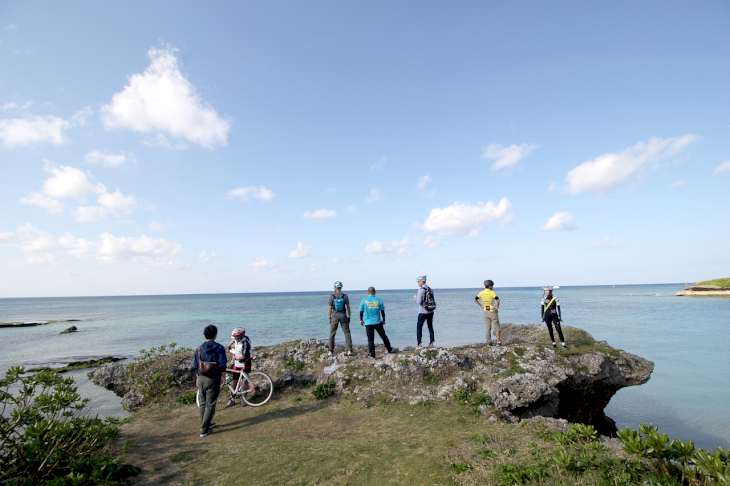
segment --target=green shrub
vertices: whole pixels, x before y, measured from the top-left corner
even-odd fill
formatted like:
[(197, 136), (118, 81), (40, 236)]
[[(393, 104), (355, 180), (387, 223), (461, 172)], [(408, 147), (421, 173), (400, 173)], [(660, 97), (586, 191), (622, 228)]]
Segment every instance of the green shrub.
[(171, 367), (179, 361), (179, 354), (190, 351), (190, 348), (176, 348), (176, 342), (171, 344), (140, 351), (140, 356), (136, 357), (127, 367), (126, 374), (131, 389), (140, 391), (144, 398), (144, 403), (156, 403), (168, 388), (178, 387), (185, 384), (174, 379), (169, 372)]
[(431, 372), (427, 370), (424, 370), (423, 375), (423, 380), (426, 385), (432, 386), (436, 386), (440, 383), (441, 379), (440, 375), (436, 372)]
[(458, 473), (462, 473), (472, 469), (472, 467), (469, 463), (465, 462), (457, 462), (451, 464), (451, 468), (454, 472)]
[(428, 360), (435, 358), (438, 354), (438, 351), (435, 349), (427, 349), (424, 354), (424, 357)]
[(73, 378), (63, 378), (59, 373), (44, 371), (28, 377), (22, 376), (25, 370), (21, 367), (12, 367), (0, 382), (0, 483), (11, 485), (33, 485), (37, 484), (60, 485), (101, 485), (121, 484), (128, 477), (139, 473), (139, 468), (122, 464), (106, 453), (109, 446), (118, 435), (118, 420), (113, 418), (103, 420), (86, 414), (87, 399), (82, 399), (77, 392)]
[(189, 392), (179, 396), (176, 398), (176, 402), (183, 405), (187, 405), (192, 404), (196, 402), (196, 396), (197, 390), (193, 390)]
[(316, 386), (312, 392), (315, 399), (320, 400), (326, 399), (334, 395), (335, 389), (335, 382), (328, 382), (326, 383), (322, 383)]
[(285, 363), (285, 368), (286, 368), (293, 372), (298, 372), (302, 370), (304, 368), (305, 364), (303, 361), (295, 359), (293, 356), (290, 356)]

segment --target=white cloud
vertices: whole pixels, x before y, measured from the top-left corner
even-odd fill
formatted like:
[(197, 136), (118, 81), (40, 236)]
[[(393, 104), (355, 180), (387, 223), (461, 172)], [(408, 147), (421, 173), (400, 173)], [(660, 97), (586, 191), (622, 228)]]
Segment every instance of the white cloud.
[(303, 219), (326, 219), (336, 217), (337, 215), (336, 211), (327, 209), (319, 209), (314, 211), (306, 211), (303, 215)]
[(167, 222), (163, 223), (157, 221), (153, 221), (149, 223), (148, 227), (150, 231), (156, 232), (160, 232), (164, 231), (169, 227), (171, 226), (171, 223)]
[(364, 200), (365, 203), (372, 203), (374, 202), (383, 200), (384, 198), (381, 194), (376, 188), (372, 188), (369, 194)]
[(568, 212), (558, 212), (550, 218), (546, 224), (539, 228), (543, 230), (548, 231), (569, 230), (567, 231), (578, 229), (572, 222), (575, 218), (575, 216)]
[(309, 266), (309, 270), (310, 272), (314, 272), (318, 271), (318, 268), (316, 263), (311, 263)]
[(352, 205), (351, 205), (346, 208), (346, 212), (353, 215), (358, 214), (358, 209)]
[(259, 257), (258, 259), (250, 264), (251, 268), (256, 271), (274, 271), (279, 265), (275, 262), (270, 260), (263, 257)]
[(115, 217), (119, 217), (133, 213), (138, 206), (137, 200), (132, 196), (125, 196), (117, 190), (113, 193), (105, 192), (99, 195), (97, 201), (100, 206), (79, 206), (75, 212), (75, 218), (77, 222), (95, 222), (104, 220), (111, 216)]
[(682, 180), (678, 180), (673, 182), (672, 182), (670, 186), (672, 188), (677, 188), (682, 186), (685, 185), (686, 181)]
[(198, 255), (197, 261), (202, 263), (206, 263), (216, 258), (216, 253), (214, 252), (207, 253), (206, 251), (201, 251)]
[(59, 260), (53, 255), (48, 253), (42, 254), (32, 254), (28, 255), (28, 264), (47, 265), (52, 265), (54, 266), (59, 265), (63, 262)]
[(714, 173), (726, 172), (730, 172), (730, 160), (722, 163), (715, 169)]
[(54, 116), (30, 116), (25, 118), (7, 119), (0, 120), (0, 138), (6, 147), (10, 148), (18, 146), (24, 146), (36, 143), (51, 143), (57, 145), (62, 144), (65, 140), (63, 134), (64, 130), (68, 129), (71, 124), (67, 121)]
[(137, 200), (132, 196), (125, 196), (118, 190), (112, 193), (108, 192), (104, 184), (92, 182), (87, 174), (76, 168), (65, 166), (54, 166), (47, 162), (45, 169), (52, 174), (43, 184), (40, 192), (30, 194), (20, 199), (21, 203), (34, 205), (45, 209), (48, 214), (55, 214), (61, 212), (64, 207), (58, 199), (72, 199), (84, 202), (87, 197), (96, 196), (98, 206), (79, 206), (75, 212), (76, 222), (100, 221), (111, 216), (118, 217), (133, 213), (138, 206)]
[(433, 236), (429, 236), (423, 241), (423, 245), (427, 248), (432, 249), (437, 247), (441, 245), (442, 244), (442, 240)]
[(387, 157), (383, 156), (376, 164), (373, 164), (370, 168), (371, 171), (380, 172), (382, 172), (387, 161)]
[[(33, 116), (28, 115), (22, 118), (6, 119), (0, 120), (0, 139), (6, 147), (10, 148), (18, 146), (25, 146), (38, 143), (49, 143), (61, 146), (65, 141), (64, 132), (70, 128), (85, 125), (94, 111), (88, 107), (83, 110), (76, 112), (69, 121), (52, 115), (42, 116), (37, 115)], [(18, 108), (17, 104), (12, 103), (3, 105), (3, 109)], [(23, 105), (23, 109), (27, 108), (32, 102)]]
[(300, 242), (298, 242), (297, 247), (288, 253), (288, 257), (293, 259), (297, 259), (311, 256), (312, 252), (311, 248), (305, 246)]
[(43, 208), (49, 214), (57, 214), (63, 212), (63, 204), (59, 201), (41, 193), (30, 193), (29, 195), (19, 199), (22, 204), (34, 205)]
[(426, 186), (428, 183), (432, 181), (430, 175), (426, 174), (426, 175), (419, 177), (419, 179), (417, 183), (417, 186), (419, 190), (423, 190)]
[(493, 170), (498, 170), (502, 168), (514, 166), (528, 154), (540, 146), (536, 144), (521, 143), (519, 146), (515, 144), (505, 147), (499, 144), (491, 144), (484, 148), (484, 151), (481, 157), (482, 159), (495, 161), (490, 168)]
[(219, 116), (209, 103), (201, 99), (195, 88), (181, 72), (175, 54), (177, 50), (172, 48), (162, 49), (152, 48), (147, 52), (152, 64), (141, 74), (134, 74), (129, 77), (129, 83), (121, 92), (114, 94), (110, 103), (100, 109), (100, 118), (106, 129), (126, 129), (149, 134), (161, 141), (166, 141), (167, 136), (199, 144), (210, 149), (227, 145), (227, 135), (230, 130), (230, 123)]
[(485, 203), (479, 202), (474, 206), (464, 203), (456, 202), (447, 208), (433, 208), (423, 224), (415, 223), (414, 228), (444, 236), (458, 236), (466, 238), (474, 237), (480, 234), (488, 223), (499, 219), (503, 225), (511, 222), (513, 218), (510, 201), (504, 196), (496, 206), (492, 201)]
[(648, 142), (641, 142), (620, 152), (605, 154), (583, 163), (570, 171), (566, 176), (567, 192), (574, 194), (590, 191), (600, 193), (607, 193), (640, 176), (645, 165), (650, 162), (655, 162), (676, 155), (692, 143), (701, 140), (699, 136), (689, 134), (681, 137), (663, 139), (656, 137), (651, 138)]
[(416, 240), (409, 236), (405, 236), (403, 240), (399, 241), (387, 242), (377, 239), (367, 245), (364, 250), (366, 253), (373, 254), (381, 254), (396, 253), (402, 256), (412, 256), (411, 248), (416, 245)]
[(622, 246), (620, 243), (615, 243), (613, 242), (613, 238), (607, 236), (600, 242), (593, 246), (593, 248), (616, 248)]
[(86, 163), (93, 164), (97, 164), (112, 168), (117, 168), (123, 165), (127, 162), (133, 160), (132, 154), (127, 152), (122, 151), (118, 154), (112, 154), (107, 151), (92, 150), (86, 154), (85, 159)]
[(180, 253), (182, 249), (181, 245), (158, 238), (151, 238), (144, 235), (137, 237), (115, 237), (108, 233), (102, 233), (98, 241), (93, 241), (75, 237), (67, 233), (61, 236), (57, 237), (39, 230), (30, 224), (19, 225), (14, 233), (0, 233), (0, 245), (16, 246), (35, 261), (48, 260), (47, 256), (38, 256), (35, 252), (60, 251), (79, 258), (85, 257), (94, 259), (99, 261), (120, 262), (141, 259), (162, 264), (166, 263), (170, 257)]
[(273, 192), (261, 184), (260, 186), (251, 186), (236, 188), (225, 194), (230, 199), (237, 198), (243, 201), (247, 201), (253, 198), (268, 202), (272, 200), (275, 196)]

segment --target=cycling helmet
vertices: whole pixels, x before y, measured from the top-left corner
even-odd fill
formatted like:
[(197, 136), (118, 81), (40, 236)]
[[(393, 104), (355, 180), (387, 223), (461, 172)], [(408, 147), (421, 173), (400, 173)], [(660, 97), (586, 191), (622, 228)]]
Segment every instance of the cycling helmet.
[(487, 288), (494, 285), (494, 282), (491, 280), (485, 280), (484, 283), (485, 288)]
[(334, 287), (337, 288), (342, 288), (343, 286), (342, 282), (338, 281), (337, 280), (334, 284)]
[(236, 327), (232, 332), (231, 337), (234, 338), (234, 339), (242, 336), (245, 335), (245, 329), (242, 327)]
[(421, 275), (417, 277), (417, 282), (420, 281), (426, 282), (427, 276), (425, 275)]

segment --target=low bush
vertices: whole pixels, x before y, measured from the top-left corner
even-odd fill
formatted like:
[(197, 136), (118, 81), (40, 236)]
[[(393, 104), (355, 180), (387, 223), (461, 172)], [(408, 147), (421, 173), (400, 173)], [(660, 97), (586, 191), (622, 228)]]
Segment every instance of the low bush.
[(180, 354), (189, 352), (190, 348), (176, 348), (176, 343), (152, 348), (148, 351), (144, 349), (140, 351), (140, 356), (136, 357), (127, 367), (126, 373), (130, 388), (138, 390), (144, 396), (144, 404), (157, 403), (168, 389), (182, 386), (184, 383), (175, 379), (169, 370), (180, 361)]
[(191, 391), (183, 394), (177, 397), (176, 398), (176, 402), (183, 405), (187, 405), (192, 404), (196, 402), (196, 396), (197, 390), (193, 390)]
[(23, 367), (12, 367), (0, 382), (0, 483), (4, 485), (28, 485), (45, 484), (57, 486), (70, 485), (80, 486), (125, 484), (128, 477), (140, 473), (138, 468), (120, 463), (107, 452), (109, 445), (118, 435), (119, 420), (112, 418), (104, 420), (86, 414), (87, 399), (82, 399), (77, 392), (73, 378), (64, 378), (56, 372), (43, 371), (25, 378)]
[(315, 399), (320, 400), (326, 399), (334, 395), (335, 389), (335, 382), (328, 382), (326, 383), (322, 383), (316, 386), (312, 392)]
[(285, 363), (285, 368), (286, 368), (293, 372), (298, 372), (302, 370), (304, 368), (305, 364), (303, 361), (295, 359), (294, 357), (289, 357)]

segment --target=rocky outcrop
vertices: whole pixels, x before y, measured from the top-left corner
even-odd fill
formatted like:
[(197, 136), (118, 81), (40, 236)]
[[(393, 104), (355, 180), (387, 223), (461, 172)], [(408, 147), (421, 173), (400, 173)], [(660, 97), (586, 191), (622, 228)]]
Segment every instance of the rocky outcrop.
[[(269, 373), (275, 381), (275, 390), (280, 393), (292, 390), (294, 394), (317, 383), (334, 382), (336, 391), (357, 401), (386, 400), (403, 400), (413, 404), (427, 401), (448, 400), (465, 393), (485, 395), (491, 403), (487, 405), (482, 404), (480, 410), (486, 417), (503, 419), (512, 422), (535, 417), (541, 417), (593, 424), (600, 432), (607, 434), (615, 431), (615, 423), (602, 412), (611, 398), (620, 388), (646, 383), (653, 370), (653, 363), (635, 355), (611, 348), (606, 342), (597, 342), (584, 331), (568, 326), (562, 327), (571, 350), (565, 351), (552, 349), (544, 325), (502, 325), (503, 346), (472, 345), (453, 348), (406, 348), (397, 354), (387, 354), (382, 346), (377, 347), (379, 359), (373, 362), (364, 346), (355, 347), (356, 356), (347, 356), (341, 347), (335, 358), (343, 367), (327, 375), (324, 370), (334, 362), (327, 354), (325, 344), (317, 340), (295, 340), (272, 346), (254, 348), (254, 368)], [(132, 408), (140, 406), (139, 395), (126, 381), (123, 365), (100, 366), (89, 375), (94, 382), (116, 392)], [(191, 356), (187, 354), (168, 366), (168, 371), (178, 383), (195, 383)]]
[(686, 287), (684, 291), (677, 292), (675, 295), (678, 296), (730, 296), (730, 288), (724, 288), (719, 286), (711, 285), (706, 285), (700, 286), (697, 285)]

